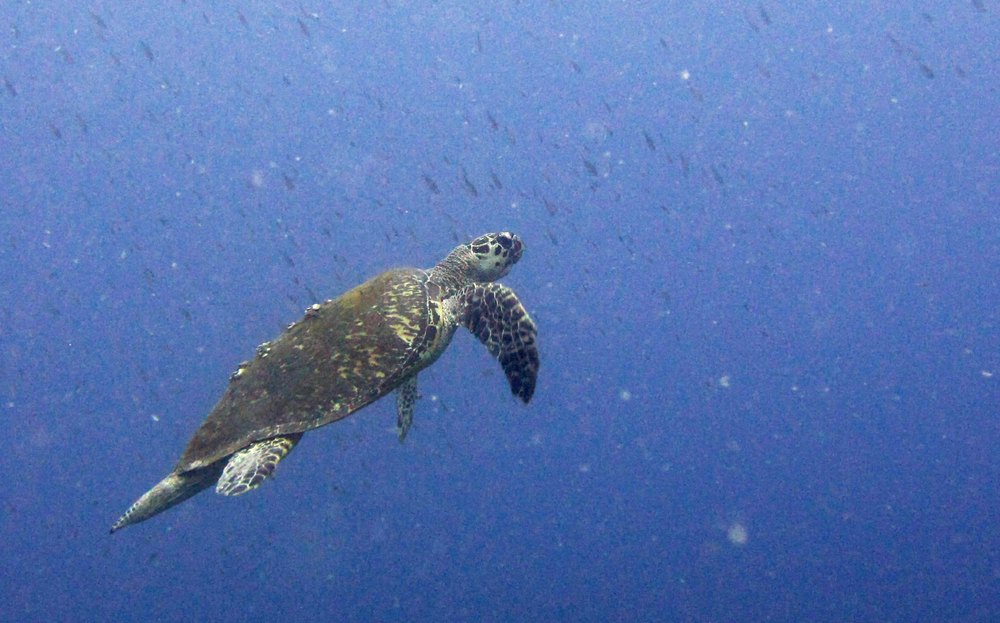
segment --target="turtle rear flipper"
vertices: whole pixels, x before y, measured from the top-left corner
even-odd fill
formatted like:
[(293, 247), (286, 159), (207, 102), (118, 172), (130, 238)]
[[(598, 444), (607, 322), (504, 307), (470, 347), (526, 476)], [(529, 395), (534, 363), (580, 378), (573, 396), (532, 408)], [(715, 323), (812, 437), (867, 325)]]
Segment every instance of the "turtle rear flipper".
[(497, 283), (482, 283), (467, 287), (458, 297), (459, 321), (482, 342), (499, 361), (508, 379), (512, 393), (519, 397), (523, 402), (528, 403), (534, 392), (539, 364), (539, 359), (536, 342), (537, 328), (513, 290)]
[(254, 443), (232, 455), (226, 464), (216, 486), (216, 492), (223, 495), (232, 496), (243, 494), (259, 487), (266, 479), (272, 475), (277, 465), (292, 449), (303, 435), (299, 433), (270, 438)]
[(417, 387), (416, 374), (402, 383), (397, 390), (397, 432), (400, 443), (404, 442), (406, 436), (412, 424), (414, 408), (415, 403), (419, 397)]

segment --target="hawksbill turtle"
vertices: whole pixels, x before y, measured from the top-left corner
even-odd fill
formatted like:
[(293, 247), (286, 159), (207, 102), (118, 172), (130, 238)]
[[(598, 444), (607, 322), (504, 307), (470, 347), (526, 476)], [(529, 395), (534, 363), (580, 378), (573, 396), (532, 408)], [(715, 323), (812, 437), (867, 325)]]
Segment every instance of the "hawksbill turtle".
[(111, 528), (111, 532), (153, 517), (215, 484), (217, 493), (236, 496), (259, 487), (306, 432), (341, 419), (395, 390), (397, 394), (397, 428), (401, 442), (410, 428), (417, 392), (416, 375), (443, 354), (459, 324), (471, 331), (501, 363), (513, 394), (527, 404), (534, 393), (539, 363), (536, 341), (536, 326), (512, 290), (496, 282), (521, 258), (524, 246), (519, 237), (508, 232), (486, 234), (456, 248), (433, 269), (400, 268), (387, 271), (332, 300), (310, 306), (302, 319), (290, 325), (276, 340), (259, 345), (254, 359), (240, 365), (232, 375), (226, 391), (189, 442), (172, 472), (136, 501)]

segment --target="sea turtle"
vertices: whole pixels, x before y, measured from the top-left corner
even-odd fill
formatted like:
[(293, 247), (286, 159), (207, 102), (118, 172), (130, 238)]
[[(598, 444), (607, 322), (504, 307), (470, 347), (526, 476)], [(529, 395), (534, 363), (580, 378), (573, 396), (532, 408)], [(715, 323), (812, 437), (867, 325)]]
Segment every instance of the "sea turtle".
[(255, 358), (237, 367), (224, 394), (191, 439), (172, 472), (139, 499), (112, 525), (111, 532), (147, 519), (215, 484), (218, 494), (238, 495), (257, 488), (299, 441), (303, 433), (343, 418), (397, 389), (397, 427), (401, 442), (409, 429), (417, 393), (416, 374), (436, 360), (446, 348), (459, 324), (471, 331), (500, 362), (513, 393), (527, 404), (534, 392), (539, 362), (536, 344), (536, 326), (512, 290), (494, 281), (504, 276), (523, 254), (523, 241), (509, 232), (486, 234), (456, 248), (432, 269), (401, 268), (387, 271), (332, 300), (310, 306), (301, 320), (292, 324), (276, 340), (259, 345)]

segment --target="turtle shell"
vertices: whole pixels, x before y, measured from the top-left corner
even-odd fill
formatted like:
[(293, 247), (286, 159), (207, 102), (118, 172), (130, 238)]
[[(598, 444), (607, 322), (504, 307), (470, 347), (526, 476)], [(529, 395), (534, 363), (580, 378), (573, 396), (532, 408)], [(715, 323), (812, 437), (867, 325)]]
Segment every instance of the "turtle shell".
[(310, 430), (345, 417), (385, 395), (432, 362), (443, 349), (451, 332), (444, 330), (433, 284), (428, 292), (427, 273), (418, 269), (389, 270), (334, 299), (308, 309), (304, 318), (291, 326), (277, 339), (259, 346), (255, 359), (242, 365), (233, 375), (225, 393), (192, 438), (176, 466), (177, 473), (207, 466), (258, 440)]

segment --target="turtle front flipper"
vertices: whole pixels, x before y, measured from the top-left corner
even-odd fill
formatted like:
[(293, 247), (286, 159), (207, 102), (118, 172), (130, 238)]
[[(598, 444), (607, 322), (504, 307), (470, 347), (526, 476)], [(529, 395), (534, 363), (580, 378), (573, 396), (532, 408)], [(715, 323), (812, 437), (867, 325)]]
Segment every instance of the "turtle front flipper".
[(216, 487), (216, 492), (223, 495), (232, 496), (243, 494), (259, 487), (274, 471), (277, 464), (288, 454), (301, 438), (302, 433), (269, 438), (256, 442), (233, 454), (226, 463)]
[(499, 361), (508, 379), (512, 393), (519, 397), (525, 403), (529, 402), (534, 392), (539, 365), (539, 359), (536, 342), (537, 328), (513, 290), (497, 283), (483, 283), (469, 286), (459, 293), (457, 310), (460, 323), (476, 336)]
[(419, 397), (417, 387), (417, 379), (415, 374), (399, 386), (397, 390), (397, 430), (400, 443), (404, 441), (407, 434), (412, 424), (414, 408), (415, 403)]
[(127, 526), (143, 521), (184, 501), (207, 488), (217, 480), (223, 468), (221, 461), (203, 468), (180, 473), (174, 472), (170, 474), (137, 500), (118, 520), (109, 531), (113, 533)]

